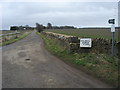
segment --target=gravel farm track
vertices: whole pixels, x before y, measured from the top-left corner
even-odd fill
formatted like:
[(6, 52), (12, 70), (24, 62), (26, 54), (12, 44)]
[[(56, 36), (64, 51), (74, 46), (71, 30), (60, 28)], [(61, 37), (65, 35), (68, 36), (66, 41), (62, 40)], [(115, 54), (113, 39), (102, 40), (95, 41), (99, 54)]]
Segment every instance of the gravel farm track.
[(68, 65), (58, 58), (50, 53), (44, 48), (44, 44), (42, 39), (34, 32), (31, 33), (31, 34), (23, 39), (18, 41), (14, 43), (3, 47), (2, 50), (2, 88), (108, 88), (112, 87), (108, 85), (101, 81), (96, 78), (86, 74), (84, 72), (73, 67)]

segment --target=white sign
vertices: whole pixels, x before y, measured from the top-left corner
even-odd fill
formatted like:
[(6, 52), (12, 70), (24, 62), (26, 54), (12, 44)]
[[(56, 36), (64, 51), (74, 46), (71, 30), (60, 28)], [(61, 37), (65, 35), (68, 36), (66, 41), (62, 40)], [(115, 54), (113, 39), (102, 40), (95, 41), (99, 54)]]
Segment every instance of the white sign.
[(113, 23), (111, 26), (111, 32), (115, 32), (115, 25)]
[(92, 46), (92, 42), (91, 38), (81, 38), (80, 41), (80, 47), (91, 47)]

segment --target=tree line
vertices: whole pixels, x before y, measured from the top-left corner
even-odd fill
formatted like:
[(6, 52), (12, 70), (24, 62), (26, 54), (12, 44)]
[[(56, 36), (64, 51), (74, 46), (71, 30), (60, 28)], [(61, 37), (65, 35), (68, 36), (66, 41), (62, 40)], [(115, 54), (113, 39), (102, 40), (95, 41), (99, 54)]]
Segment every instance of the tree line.
[(47, 23), (47, 26), (41, 25), (43, 24), (36, 23), (36, 27), (30, 27), (29, 25), (23, 26), (12, 26), (11, 25), (10, 30), (34, 30), (35, 29), (39, 32), (43, 31), (45, 29), (77, 29), (73, 26), (52, 26), (52, 24), (51, 23)]
[(45, 29), (77, 29), (73, 26), (52, 26), (52, 24), (50, 23), (47, 24), (47, 26), (43, 26), (42, 24), (36, 23), (36, 30), (39, 32), (43, 31)]
[(34, 30), (36, 28), (32, 27), (31, 27), (28, 25), (24, 26), (12, 26), (11, 25), (10, 30)]

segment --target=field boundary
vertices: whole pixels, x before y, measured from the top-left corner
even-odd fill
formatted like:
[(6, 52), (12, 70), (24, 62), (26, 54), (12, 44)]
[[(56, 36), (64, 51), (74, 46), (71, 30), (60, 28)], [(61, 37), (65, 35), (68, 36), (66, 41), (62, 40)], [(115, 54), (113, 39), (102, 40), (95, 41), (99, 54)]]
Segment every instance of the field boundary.
[(14, 35), (16, 36), (11, 39), (6, 40), (1, 42), (0, 45), (1, 46), (3, 46), (11, 44), (15, 42), (24, 38), (30, 34), (32, 32), (25, 32), (24, 34), (17, 36), (19, 35)]
[[(85, 53), (91, 53), (89, 52), (94, 53), (99, 53), (97, 54), (101, 53), (105, 54), (103, 53), (111, 55), (111, 47), (112, 43), (111, 45), (112, 41), (110, 40), (105, 39), (101, 38), (98, 38), (92, 39), (92, 47), (90, 48), (81, 48), (80, 45), (80, 39), (79, 37), (67, 35), (61, 34), (50, 32), (44, 32), (44, 31), (41, 33), (52, 39), (55, 38), (53, 39), (57, 39), (58, 43), (63, 46), (67, 48), (70, 52)], [(115, 42), (115, 53), (117, 57), (118, 55), (118, 47), (120, 47), (120, 42)]]
[[(91, 28), (82, 28), (78, 29), (44, 29), (45, 32), (51, 32), (60, 34), (69, 35), (75, 36), (78, 37), (93, 38), (93, 39), (97, 38), (101, 38), (111, 40), (112, 39), (112, 35), (111, 30), (110, 28), (93, 28), (95, 29)], [(118, 38), (119, 34), (119, 28), (116, 28), (115, 35), (115, 40), (116, 42), (120, 41), (119, 36)]]

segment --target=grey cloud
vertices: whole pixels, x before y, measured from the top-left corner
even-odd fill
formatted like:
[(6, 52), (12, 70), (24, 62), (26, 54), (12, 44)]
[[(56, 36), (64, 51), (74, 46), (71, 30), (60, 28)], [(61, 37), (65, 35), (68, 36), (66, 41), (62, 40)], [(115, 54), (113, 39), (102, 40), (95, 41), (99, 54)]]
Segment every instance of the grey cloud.
[[(49, 21), (50, 22), (55, 25), (73, 25), (78, 27), (83, 26), (107, 26), (109, 25), (105, 22), (110, 18), (113, 17), (114, 13), (114, 7), (116, 7), (117, 2), (112, 3), (108, 2), (107, 3), (91, 2), (71, 2), (51, 2), (46, 2), (48, 3), (43, 2), (39, 3), (23, 2), (16, 3), (18, 2), (13, 2), (11, 3), (4, 3), (3, 10), (3, 18), (2, 16), (3, 22), (3, 29), (9, 29), (9, 26), (12, 25), (26, 25), (26, 24), (34, 26), (36, 22), (46, 25)], [(117, 16), (114, 17), (117, 18)]]

